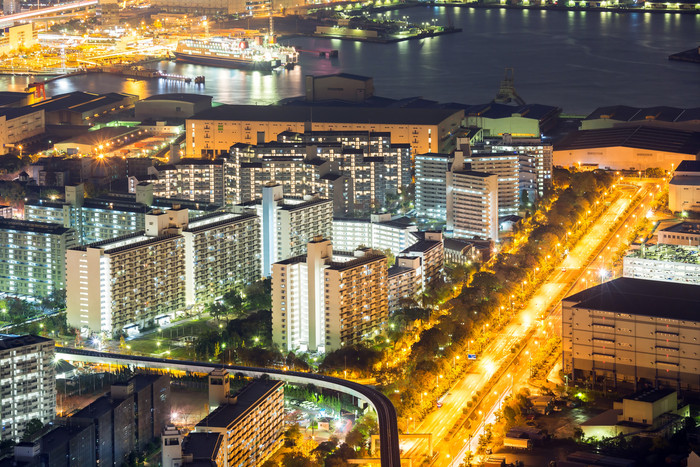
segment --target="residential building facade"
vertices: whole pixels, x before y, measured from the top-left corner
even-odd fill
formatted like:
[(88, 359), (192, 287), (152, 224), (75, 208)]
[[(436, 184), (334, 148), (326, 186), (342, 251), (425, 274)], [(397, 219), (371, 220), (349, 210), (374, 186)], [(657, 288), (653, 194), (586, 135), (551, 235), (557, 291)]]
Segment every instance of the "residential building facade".
[(396, 256), (402, 251), (418, 241), (417, 226), (407, 218), (386, 214), (372, 214), (369, 219), (334, 218), (332, 238), (334, 247), (340, 251), (353, 251), (361, 246), (383, 251), (390, 250), (392, 254)]
[(450, 170), (454, 158), (453, 154), (429, 153), (415, 155), (415, 208), (418, 217), (425, 219), (431, 219), (441, 221), (446, 220), (446, 198), (447, 194), (446, 187), (446, 175)]
[(453, 168), (453, 170), (447, 173), (447, 231), (452, 233), (453, 237), (489, 239), (498, 240), (498, 176), (494, 174)]

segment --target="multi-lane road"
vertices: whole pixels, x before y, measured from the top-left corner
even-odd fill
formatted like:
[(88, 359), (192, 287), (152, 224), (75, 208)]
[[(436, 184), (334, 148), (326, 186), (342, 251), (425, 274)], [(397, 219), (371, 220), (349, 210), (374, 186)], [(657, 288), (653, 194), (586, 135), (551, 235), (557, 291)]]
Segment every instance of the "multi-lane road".
[[(612, 259), (619, 246), (626, 239), (637, 220), (646, 214), (652, 197), (659, 189), (655, 181), (633, 185), (623, 185), (618, 187), (621, 193), (610, 205), (570, 252), (561, 260), (561, 266), (552, 271), (526, 304), (511, 321), (479, 354), (479, 358), (469, 370), (449, 391), (442, 401), (442, 408), (433, 411), (417, 426), (408, 427), (411, 433), (432, 433), (438, 454), (433, 465), (440, 466), (458, 465), (464, 461), (465, 453), (476, 448), (484, 423), (491, 423), (506, 394), (526, 384), (530, 374), (529, 360), (543, 340), (554, 332), (560, 332), (561, 318), (558, 305), (561, 299), (570, 293), (610, 278), (612, 271)], [(462, 411), (479, 391), (483, 391), (494, 374), (499, 378), (471, 414), (471, 423), (459, 430), (453, 430), (453, 426), (462, 416)], [(426, 452), (426, 443), (414, 440), (403, 442), (404, 456), (418, 457)], [(633, 210), (625, 212), (638, 195), (642, 195)], [(526, 344), (515, 353), (511, 350), (522, 343)]]

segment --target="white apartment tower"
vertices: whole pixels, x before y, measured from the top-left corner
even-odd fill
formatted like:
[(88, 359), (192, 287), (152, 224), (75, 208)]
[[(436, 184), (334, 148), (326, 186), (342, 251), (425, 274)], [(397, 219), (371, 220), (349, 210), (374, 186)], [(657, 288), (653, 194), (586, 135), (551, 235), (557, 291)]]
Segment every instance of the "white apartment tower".
[(453, 237), (491, 239), (498, 242), (498, 175), (456, 168), (457, 161), (454, 162), (452, 170), (447, 173), (447, 231), (452, 233)]
[(333, 256), (331, 241), (318, 237), (308, 243), (307, 254), (273, 264), (272, 281), (273, 323), (273, 342), (284, 350), (296, 350), (326, 352), (340, 348), (344, 344), (357, 343), (371, 336), (379, 330), (388, 317), (388, 277), (386, 257), (370, 250), (358, 252), (355, 256)]
[(418, 217), (426, 219), (432, 219), (442, 221), (446, 220), (446, 173), (449, 172), (453, 159), (453, 155), (449, 154), (434, 153), (416, 154), (415, 161), (415, 206)]
[(45, 424), (54, 420), (56, 413), (56, 394), (54, 361), (55, 353), (53, 340), (33, 335), (16, 336), (0, 335), (0, 416), (2, 427), (0, 431), (0, 441), (18, 441), (23, 435), (27, 422), (36, 418)]

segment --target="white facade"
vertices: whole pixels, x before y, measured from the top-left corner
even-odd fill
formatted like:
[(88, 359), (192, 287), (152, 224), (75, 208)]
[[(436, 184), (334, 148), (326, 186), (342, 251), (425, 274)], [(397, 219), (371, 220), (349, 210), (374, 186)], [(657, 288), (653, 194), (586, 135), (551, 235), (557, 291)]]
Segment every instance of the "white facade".
[(392, 254), (396, 256), (404, 249), (418, 241), (416, 225), (411, 223), (402, 223), (392, 219), (391, 214), (372, 214), (369, 220), (364, 219), (341, 219), (337, 218), (333, 220), (333, 244), (335, 249), (341, 251), (353, 251), (361, 246), (379, 250), (390, 250)]
[(428, 153), (426, 154), (418, 154), (415, 158), (415, 169), (416, 173), (415, 180), (415, 206), (418, 217), (442, 221), (446, 219), (446, 174), (449, 170), (453, 160), (453, 156), (449, 154)]
[(0, 432), (0, 441), (19, 441), (24, 432), (27, 422), (33, 419), (38, 419), (45, 424), (54, 420), (56, 416), (56, 391), (54, 359), (55, 355), (54, 342), (49, 339), (32, 335), (23, 336), (0, 336), (0, 416), (2, 428)]
[(653, 247), (648, 247), (632, 252), (623, 258), (623, 276), (632, 278), (700, 285), (700, 249), (696, 247), (687, 247), (672, 245), (658, 245)]
[(658, 243), (661, 244), (675, 245), (694, 246), (700, 246), (700, 222), (689, 222), (687, 221), (662, 229), (658, 231)]
[(466, 169), (481, 172), (498, 175), (498, 210), (499, 216), (505, 216), (517, 214), (519, 210), (520, 201), (519, 184), (519, 162), (520, 156), (514, 152), (500, 153), (494, 152), (469, 154), (468, 148), (466, 151), (456, 151), (455, 158), (463, 160)]
[(700, 162), (696, 161), (684, 160), (679, 165), (673, 177), (669, 183), (669, 209), (674, 212), (693, 211), (700, 211)]
[(447, 231), (452, 233), (453, 237), (491, 239), (498, 241), (498, 175), (480, 172), (463, 170), (454, 170), (447, 173)]

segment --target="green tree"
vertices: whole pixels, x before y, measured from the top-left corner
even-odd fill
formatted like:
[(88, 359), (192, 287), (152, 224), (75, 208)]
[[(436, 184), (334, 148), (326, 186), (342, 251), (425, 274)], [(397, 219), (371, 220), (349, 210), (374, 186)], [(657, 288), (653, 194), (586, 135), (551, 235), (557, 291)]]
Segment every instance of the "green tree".
[(26, 424), (24, 432), (22, 436), (22, 441), (31, 441), (36, 434), (41, 431), (44, 426), (40, 419), (31, 419)]

